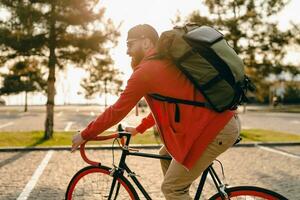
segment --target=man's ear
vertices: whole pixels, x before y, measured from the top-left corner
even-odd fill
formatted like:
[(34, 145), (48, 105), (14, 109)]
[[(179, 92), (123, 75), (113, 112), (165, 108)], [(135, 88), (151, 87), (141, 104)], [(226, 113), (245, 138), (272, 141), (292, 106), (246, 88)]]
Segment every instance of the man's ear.
[(145, 38), (142, 45), (143, 45), (143, 49), (148, 50), (154, 47), (154, 46), (152, 42), (149, 38)]

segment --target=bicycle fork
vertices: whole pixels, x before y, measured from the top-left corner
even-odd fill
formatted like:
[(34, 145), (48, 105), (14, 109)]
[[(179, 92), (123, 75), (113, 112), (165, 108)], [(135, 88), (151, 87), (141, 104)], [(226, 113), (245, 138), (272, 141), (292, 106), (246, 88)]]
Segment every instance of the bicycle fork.
[[(119, 193), (120, 185), (122, 183), (118, 182), (117, 181), (118, 175), (116, 174), (122, 173), (122, 170), (116, 167), (112, 168), (112, 169), (110, 173), (110, 176), (114, 177), (113, 178), (112, 185), (111, 183), (111, 188), (109, 193), (108, 200), (111, 200), (113, 195), (113, 193), (115, 189), (116, 186), (116, 189), (115, 194), (113, 199), (116, 200)], [(117, 186), (116, 184), (117, 182)]]

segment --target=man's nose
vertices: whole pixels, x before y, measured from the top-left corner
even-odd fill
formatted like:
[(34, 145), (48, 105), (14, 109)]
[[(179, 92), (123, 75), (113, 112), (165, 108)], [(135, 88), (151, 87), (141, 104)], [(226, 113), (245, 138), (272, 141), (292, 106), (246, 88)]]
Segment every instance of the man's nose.
[(131, 52), (129, 48), (127, 48), (127, 53), (126, 51), (127, 55), (129, 55), (130, 57), (131, 53)]

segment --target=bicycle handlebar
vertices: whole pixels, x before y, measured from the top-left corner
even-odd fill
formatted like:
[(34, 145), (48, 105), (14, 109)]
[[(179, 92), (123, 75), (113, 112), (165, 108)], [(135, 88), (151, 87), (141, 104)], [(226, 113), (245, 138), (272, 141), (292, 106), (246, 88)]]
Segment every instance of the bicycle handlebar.
[[(128, 146), (129, 144), (130, 135), (132, 135), (128, 132), (125, 132), (121, 125), (119, 123), (118, 129), (118, 133), (113, 134), (104, 136), (98, 136), (94, 138), (87, 140), (83, 143), (80, 146), (80, 153), (83, 160), (87, 163), (94, 166), (97, 166), (102, 163), (98, 162), (96, 162), (91, 160), (86, 156), (85, 147), (86, 143), (90, 141), (101, 141), (110, 139), (119, 138), (121, 139), (121, 144), (123, 148), (125, 145), (124, 137), (127, 137), (126, 145)], [(235, 143), (234, 145), (241, 141), (242, 139), (240, 136)], [(127, 150), (130, 149), (134, 151), (137, 149), (127, 148)]]
[(87, 140), (83, 143), (80, 146), (80, 153), (83, 160), (87, 163), (94, 166), (99, 166), (97, 165), (101, 164), (101, 163), (90, 160), (86, 155), (85, 148), (86, 143), (90, 141), (102, 141), (110, 139), (119, 138), (121, 139), (121, 145), (123, 146), (125, 145), (124, 136), (127, 136), (131, 134), (127, 132), (119, 132), (114, 134), (103, 136), (98, 136), (94, 138)]

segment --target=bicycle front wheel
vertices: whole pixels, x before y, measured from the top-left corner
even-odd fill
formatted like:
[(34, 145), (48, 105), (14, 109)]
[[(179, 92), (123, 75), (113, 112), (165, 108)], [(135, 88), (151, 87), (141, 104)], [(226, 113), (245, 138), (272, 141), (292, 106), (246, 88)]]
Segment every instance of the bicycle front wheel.
[(89, 166), (84, 168), (77, 172), (71, 180), (68, 186), (66, 193), (66, 200), (82, 200), (91, 199), (104, 200), (111, 199), (126, 200), (130, 200), (128, 199), (134, 200), (138, 199), (136, 192), (133, 187), (127, 179), (123, 175), (118, 175), (115, 179), (115, 183), (112, 188), (112, 184), (114, 179), (111, 175), (110, 177), (110, 172), (111, 168), (103, 166)]
[[(256, 200), (286, 200), (288, 199), (279, 194), (270, 190), (265, 189), (263, 188), (251, 186), (236, 186), (238, 187), (227, 188), (226, 191), (228, 195), (228, 197), (232, 200), (246, 199), (249, 200), (255, 199)], [(222, 198), (220, 194), (218, 193), (216, 194), (209, 199), (211, 200), (222, 200)]]

